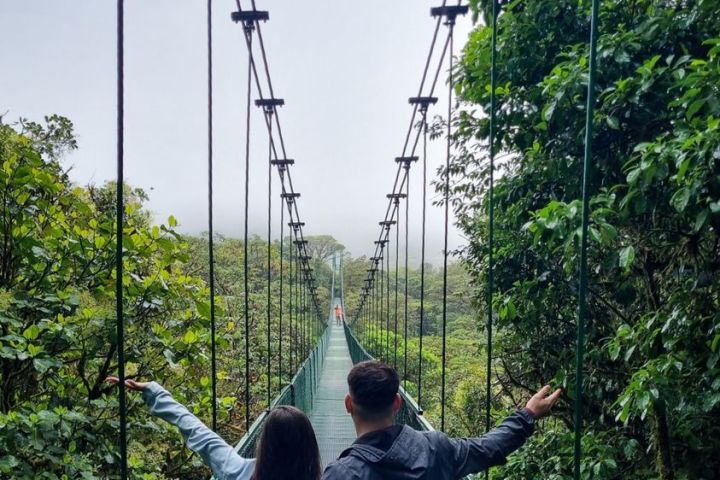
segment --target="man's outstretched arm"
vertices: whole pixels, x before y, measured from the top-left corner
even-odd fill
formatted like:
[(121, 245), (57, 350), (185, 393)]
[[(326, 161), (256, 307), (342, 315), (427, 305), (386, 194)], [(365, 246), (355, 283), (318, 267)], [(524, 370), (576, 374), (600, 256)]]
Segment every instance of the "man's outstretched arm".
[(450, 439), (454, 452), (455, 477), (460, 477), (485, 470), (493, 466), (504, 464), (508, 455), (521, 447), (533, 432), (536, 420), (548, 415), (560, 396), (561, 390), (557, 390), (548, 396), (551, 387), (545, 386), (530, 399), (525, 408), (509, 416), (497, 427), (489, 431), (486, 435), (476, 438)]

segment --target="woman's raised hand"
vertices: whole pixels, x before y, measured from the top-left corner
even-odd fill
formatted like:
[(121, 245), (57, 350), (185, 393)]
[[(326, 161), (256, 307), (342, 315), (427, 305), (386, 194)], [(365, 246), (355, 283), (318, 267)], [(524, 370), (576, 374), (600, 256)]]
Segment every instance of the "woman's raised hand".
[[(136, 391), (141, 391), (145, 390), (148, 386), (150, 382), (138, 382), (130, 379), (126, 379), (125, 384), (128, 389)], [(119, 378), (113, 376), (109, 376), (106, 378), (106, 382), (116, 386), (120, 382)]]

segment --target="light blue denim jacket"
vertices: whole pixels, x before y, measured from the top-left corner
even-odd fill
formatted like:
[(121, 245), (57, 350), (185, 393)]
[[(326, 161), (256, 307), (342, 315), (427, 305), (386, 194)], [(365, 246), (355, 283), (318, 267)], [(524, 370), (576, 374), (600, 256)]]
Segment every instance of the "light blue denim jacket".
[(189, 449), (197, 453), (211, 469), (218, 480), (251, 480), (256, 460), (243, 458), (228, 444), (218, 435), (205, 425), (184, 406), (179, 403), (161, 386), (155, 382), (151, 382), (143, 392), (143, 399), (152, 414), (170, 423), (179, 429)]

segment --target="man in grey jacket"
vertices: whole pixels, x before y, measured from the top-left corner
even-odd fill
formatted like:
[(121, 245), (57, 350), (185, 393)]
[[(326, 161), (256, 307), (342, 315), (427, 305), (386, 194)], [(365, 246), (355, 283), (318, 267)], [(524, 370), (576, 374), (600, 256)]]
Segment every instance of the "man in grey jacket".
[(352, 417), (358, 437), (350, 447), (343, 451), (338, 459), (328, 465), (322, 476), (322, 480), (444, 480), (456, 479), (505, 463), (507, 455), (521, 447), (534, 430), (535, 421), (549, 414), (561, 393), (559, 389), (550, 394), (550, 386), (544, 387), (529, 400), (526, 407), (505, 419), (502, 424), (481, 437), (458, 439), (450, 438), (439, 432), (419, 432), (407, 426), (394, 425), (394, 418), (401, 406), (402, 400), (398, 393), (399, 387), (399, 377), (394, 368), (378, 361), (359, 362), (348, 374), (349, 393), (345, 399), (345, 407)]

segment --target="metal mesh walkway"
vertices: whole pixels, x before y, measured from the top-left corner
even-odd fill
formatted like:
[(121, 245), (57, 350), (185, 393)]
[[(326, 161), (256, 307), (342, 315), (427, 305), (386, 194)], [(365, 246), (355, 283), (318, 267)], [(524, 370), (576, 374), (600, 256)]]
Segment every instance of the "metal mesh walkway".
[[(337, 326), (333, 314), (329, 320), (330, 330), (330, 339), (327, 353), (320, 378), (318, 391), (313, 403), (312, 411), (310, 418), (318, 440), (323, 467), (337, 458), (341, 451), (351, 444), (357, 437), (350, 415), (345, 411), (344, 398), (347, 392), (346, 378), (352, 363), (343, 327)], [(336, 298), (332, 305), (340, 303), (340, 299)]]

